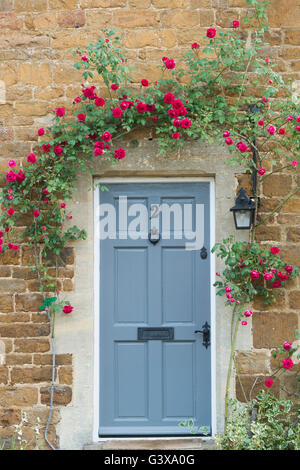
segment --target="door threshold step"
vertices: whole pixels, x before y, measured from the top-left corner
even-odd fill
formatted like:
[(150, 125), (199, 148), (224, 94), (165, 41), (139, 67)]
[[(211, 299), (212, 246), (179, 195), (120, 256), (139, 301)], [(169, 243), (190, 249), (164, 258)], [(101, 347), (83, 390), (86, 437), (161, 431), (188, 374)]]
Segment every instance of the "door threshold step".
[(84, 446), (84, 450), (216, 450), (216, 445), (213, 439), (208, 439), (198, 438), (167, 439), (123, 439), (103, 440), (96, 443)]

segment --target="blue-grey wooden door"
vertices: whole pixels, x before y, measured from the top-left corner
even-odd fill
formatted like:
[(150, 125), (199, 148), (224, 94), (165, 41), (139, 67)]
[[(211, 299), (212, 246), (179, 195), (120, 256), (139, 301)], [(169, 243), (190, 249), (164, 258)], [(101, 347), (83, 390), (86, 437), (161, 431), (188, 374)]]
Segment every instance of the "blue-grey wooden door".
[[(211, 350), (203, 345), (203, 335), (194, 331), (201, 330), (206, 320), (210, 325), (210, 228), (209, 183), (153, 183), (107, 184), (109, 191), (100, 192), (100, 204), (112, 204), (116, 211), (116, 233), (114, 239), (101, 239), (100, 244), (100, 423), (99, 436), (125, 435), (176, 435), (189, 434), (189, 429), (178, 426), (181, 420), (193, 419), (196, 425), (211, 428)], [(165, 239), (160, 226), (160, 240), (154, 244), (146, 236), (151, 228), (140, 226), (144, 238), (134, 239), (129, 224), (129, 237), (126, 233), (126, 223), (120, 214), (120, 196), (123, 204), (125, 199), (128, 209), (128, 225), (137, 213), (131, 209), (133, 204), (141, 204), (149, 210), (144, 216), (149, 224), (157, 206), (161, 204), (179, 204), (183, 211), (189, 204), (194, 215), (192, 228), (196, 230), (196, 206), (204, 208), (203, 220), (204, 242), (208, 256), (202, 260), (201, 250), (186, 250), (188, 230), (180, 236), (180, 228), (170, 216), (170, 239)], [(159, 340), (155, 339), (138, 339), (138, 328), (172, 328), (174, 339)]]

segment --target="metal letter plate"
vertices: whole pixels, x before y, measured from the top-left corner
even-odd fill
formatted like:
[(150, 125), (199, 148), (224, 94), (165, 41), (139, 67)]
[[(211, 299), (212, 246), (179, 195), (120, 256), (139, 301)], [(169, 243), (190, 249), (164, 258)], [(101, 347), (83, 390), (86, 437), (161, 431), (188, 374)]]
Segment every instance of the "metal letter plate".
[(138, 340), (142, 341), (155, 340), (173, 340), (174, 338), (174, 328), (164, 328), (148, 327), (146, 328), (138, 328)]

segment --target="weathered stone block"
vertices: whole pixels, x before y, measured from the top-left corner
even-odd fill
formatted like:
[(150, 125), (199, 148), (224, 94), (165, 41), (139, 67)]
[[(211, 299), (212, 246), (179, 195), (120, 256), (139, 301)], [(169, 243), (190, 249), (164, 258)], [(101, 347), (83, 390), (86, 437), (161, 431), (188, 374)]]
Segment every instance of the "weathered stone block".
[(298, 327), (298, 315), (295, 313), (274, 313), (269, 312), (265, 313), (254, 313), (252, 318), (253, 332), (253, 344), (254, 348), (272, 348), (277, 347), (285, 341), (293, 341), (295, 337), (295, 331)]

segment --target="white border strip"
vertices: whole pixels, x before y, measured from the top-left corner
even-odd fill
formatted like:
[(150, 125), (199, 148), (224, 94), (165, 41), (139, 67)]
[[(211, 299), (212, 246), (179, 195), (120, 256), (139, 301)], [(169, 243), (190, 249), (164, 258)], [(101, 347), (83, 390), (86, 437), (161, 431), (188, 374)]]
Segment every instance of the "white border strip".
[[(93, 443), (106, 441), (121, 440), (167, 440), (178, 439), (179, 436), (169, 437), (129, 437), (100, 438), (98, 434), (99, 426), (99, 419), (100, 369), (100, 335), (99, 337), (100, 324), (100, 246), (96, 232), (97, 224), (97, 213), (96, 208), (100, 201), (100, 189), (98, 186), (94, 191), (94, 296), (94, 397)], [(215, 243), (215, 180), (211, 177), (125, 177), (95, 178), (93, 184), (104, 183), (121, 183), (125, 184), (132, 183), (185, 183), (210, 182), (210, 237), (211, 249)], [(215, 281), (215, 255), (211, 253), (211, 280), (211, 379), (212, 437), (215, 435), (216, 431), (216, 306), (215, 289), (213, 285)], [(195, 436), (180, 436), (180, 440), (181, 439), (196, 437)], [(200, 439), (207, 440), (212, 438), (198, 437)]]

